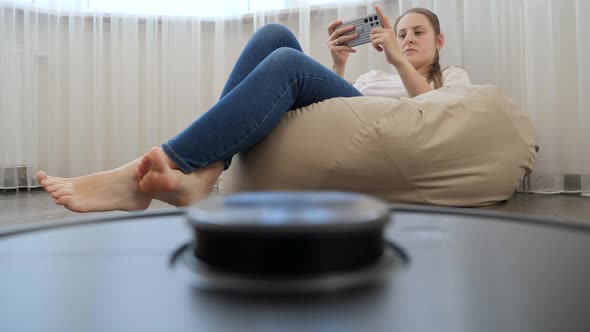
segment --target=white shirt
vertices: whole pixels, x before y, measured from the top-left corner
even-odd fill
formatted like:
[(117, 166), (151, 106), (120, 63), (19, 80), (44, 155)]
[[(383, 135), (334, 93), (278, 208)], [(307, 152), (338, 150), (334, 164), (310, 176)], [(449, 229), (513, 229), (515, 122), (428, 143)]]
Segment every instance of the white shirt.
[[(394, 98), (408, 97), (407, 92), (399, 75), (385, 72), (380, 70), (374, 70), (359, 76), (353, 85), (365, 96), (374, 96)], [(450, 66), (442, 69), (443, 82), (443, 86), (468, 86), (472, 84), (467, 73), (463, 68), (456, 66)]]

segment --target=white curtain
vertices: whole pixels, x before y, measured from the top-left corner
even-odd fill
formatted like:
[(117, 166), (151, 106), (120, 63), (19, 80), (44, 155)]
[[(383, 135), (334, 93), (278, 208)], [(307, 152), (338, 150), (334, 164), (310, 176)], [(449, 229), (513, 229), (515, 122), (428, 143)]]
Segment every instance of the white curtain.
[(590, 37), (590, 2), (583, 0), (497, 0), (493, 1), (464, 1), (464, 63), (475, 82), (499, 85), (532, 116), (538, 131), (540, 151), (536, 164), (536, 170), (527, 181), (529, 191), (544, 193), (577, 192), (590, 196)]
[[(0, 188), (37, 186), (33, 176), (38, 168), (58, 176), (76, 176), (115, 167), (125, 163), (173, 136), (215, 103), (226, 79), (241, 50), (253, 32), (264, 24), (274, 22), (287, 25), (296, 34), (306, 53), (330, 68), (331, 62), (325, 43), (327, 37), (326, 26), (335, 19), (352, 19), (371, 12), (374, 1), (360, 0), (329, 2), (318, 0), (223, 0), (210, 1), (154, 0), (149, 1), (113, 0), (0, 0)], [(378, 0), (392, 21), (409, 7), (420, 6), (434, 10), (439, 15), (447, 44), (441, 55), (441, 63), (466, 66), (476, 84), (498, 84), (532, 116), (538, 129), (541, 149), (536, 172), (529, 179), (531, 190), (546, 192), (582, 191), (590, 194), (590, 112), (590, 39), (581, 38), (590, 32), (590, 5), (587, 1), (529, 0), (464, 1), (460, 0)], [(351, 80), (371, 69), (393, 70), (381, 55), (365, 44), (349, 60), (346, 76)]]
[[(243, 47), (254, 31), (267, 23), (276, 22), (289, 26), (299, 39), (306, 52), (326, 65), (331, 66), (329, 53), (325, 45), (327, 24), (338, 18), (350, 19), (367, 14), (367, 2), (358, 0), (319, 5), (304, 1), (225, 0), (188, 2), (176, 0), (163, 1), (39, 0), (35, 1), (1, 0), (0, 13), (0, 188), (28, 187), (38, 185), (34, 178), (35, 171), (41, 169), (57, 176), (71, 177), (112, 168), (132, 160), (171, 137), (203, 113), (217, 101), (223, 85)], [(347, 74), (351, 80), (371, 67), (392, 70), (383, 62), (383, 56), (368, 52), (366, 45), (350, 62)], [(386, 4), (393, 17), (397, 15), (397, 6)]]

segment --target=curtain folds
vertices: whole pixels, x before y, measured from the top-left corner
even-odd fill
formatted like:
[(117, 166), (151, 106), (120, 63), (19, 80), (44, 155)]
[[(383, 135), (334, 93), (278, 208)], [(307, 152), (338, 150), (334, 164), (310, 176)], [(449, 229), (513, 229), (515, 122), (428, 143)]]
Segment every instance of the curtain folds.
[[(173, 136), (215, 103), (237, 57), (252, 33), (268, 22), (285, 24), (297, 35), (305, 52), (330, 68), (331, 60), (325, 44), (327, 24), (337, 19), (351, 19), (372, 12), (373, 1), (350, 0), (327, 3), (312, 0), (270, 1), (245, 1), (219, 0), (206, 10), (197, 2), (176, 12), (154, 13), (144, 8), (110, 8), (125, 1), (75, 0), (29, 1), (1, 0), (0, 5), (0, 188), (31, 187), (38, 185), (32, 176), (39, 168), (57, 176), (77, 176), (115, 167), (134, 159)], [(439, 16), (447, 43), (441, 54), (441, 64), (458, 64), (467, 68), (475, 84), (498, 84), (532, 117), (537, 127), (541, 149), (534, 174), (529, 177), (527, 189), (538, 192), (574, 191), (590, 194), (590, 39), (584, 37), (590, 33), (590, 3), (583, 0), (506, 0), (484, 1), (441, 0), (384, 0), (379, 2), (392, 20), (409, 7), (420, 6), (434, 10)], [(365, 44), (348, 61), (346, 76), (351, 80), (370, 69), (393, 70), (380, 54)], [(179, 0), (162, 7), (168, 11)]]

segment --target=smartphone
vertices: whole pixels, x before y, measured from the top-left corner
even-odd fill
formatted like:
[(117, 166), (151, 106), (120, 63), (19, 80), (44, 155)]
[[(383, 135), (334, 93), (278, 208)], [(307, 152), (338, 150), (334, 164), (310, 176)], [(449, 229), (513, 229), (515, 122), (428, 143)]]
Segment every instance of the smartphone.
[(342, 35), (347, 35), (359, 33), (358, 37), (343, 44), (351, 47), (364, 44), (370, 42), (370, 33), (372, 28), (377, 27), (383, 27), (383, 26), (377, 14), (373, 13), (366, 16), (349, 21), (343, 23), (336, 27), (338, 29), (354, 25), (355, 29)]

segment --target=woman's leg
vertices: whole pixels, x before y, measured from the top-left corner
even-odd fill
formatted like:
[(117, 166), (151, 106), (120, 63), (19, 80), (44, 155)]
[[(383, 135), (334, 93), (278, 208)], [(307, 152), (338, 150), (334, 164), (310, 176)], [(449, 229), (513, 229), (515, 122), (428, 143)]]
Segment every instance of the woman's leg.
[(186, 174), (215, 162), (228, 160), (234, 155), (251, 147), (271, 132), (287, 111), (309, 105), (329, 98), (363, 96), (351, 84), (321, 64), (293, 48), (283, 47), (273, 51), (215, 105), (175, 137), (162, 145), (163, 150), (176, 166)]
[(215, 106), (169, 142), (163, 145), (167, 151), (166, 155), (160, 148), (153, 149), (142, 158), (110, 171), (97, 173), (82, 177), (65, 179), (48, 176), (40, 171), (37, 178), (58, 204), (77, 212), (146, 209), (153, 197), (177, 205), (185, 206), (205, 197), (225, 165), (219, 160), (228, 160), (236, 153), (243, 151), (257, 142), (271, 131), (286, 111), (330, 98), (362, 95), (354, 87), (334, 73), (293, 47), (281, 47), (274, 50), (254, 67), (240, 66), (232, 75), (232, 80), (226, 85), (225, 94)]
[[(148, 207), (153, 196), (159, 199), (174, 205), (187, 205), (204, 197), (203, 190), (196, 191), (192, 189), (211, 187), (219, 176), (224, 164), (210, 165), (197, 176), (190, 177), (174, 172), (164, 172), (161, 162), (166, 157), (160, 154), (161, 151), (150, 151), (146, 156), (116, 169), (75, 178), (61, 178), (48, 176), (43, 172), (39, 172), (37, 179), (54, 199), (56, 203), (76, 212), (119, 210), (140, 210)], [(301, 47), (292, 32), (282, 25), (274, 24), (269, 24), (255, 32), (242, 52), (227, 81), (221, 95), (222, 98), (237, 85), (261, 62), (276, 49), (283, 47), (288, 47), (302, 52)], [(144, 181), (144, 191), (151, 192), (150, 196), (139, 190), (139, 181), (145, 173), (145, 165), (157, 170), (149, 174), (148, 181)], [(148, 162), (148, 154), (152, 163), (141, 165), (140, 161), (144, 159)], [(156, 193), (150, 186), (155, 186), (159, 189)], [(144, 172), (137, 172), (140, 166)]]
[(358, 96), (363, 95), (351, 85), (333, 72), (302, 53), (292, 48), (281, 47), (270, 54), (205, 114), (167, 143), (163, 144), (163, 149), (153, 148), (144, 158), (138, 169), (139, 185), (142, 191), (153, 195), (158, 199), (177, 205), (188, 205), (206, 196), (224, 168), (228, 166), (233, 155), (247, 149), (269, 134), (288, 110), (301, 107), (330, 98)]
[[(274, 51), (283, 47), (291, 48), (303, 53), (303, 51), (296, 37), (286, 26), (272, 23), (262, 27), (254, 33), (242, 51), (228, 78), (221, 94), (220, 99), (226, 95), (241, 82), (269, 55)], [(224, 160), (224, 169), (228, 169), (231, 164), (231, 157)]]
[(220, 97), (221, 99), (226, 95), (245, 78), (269, 55), (275, 50), (284, 47), (292, 48), (303, 53), (301, 46), (293, 33), (285, 26), (277, 24), (267, 24), (254, 33), (242, 51), (227, 80)]

